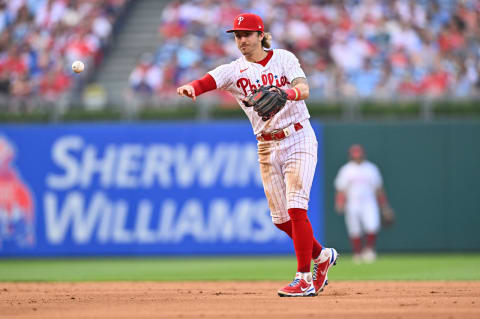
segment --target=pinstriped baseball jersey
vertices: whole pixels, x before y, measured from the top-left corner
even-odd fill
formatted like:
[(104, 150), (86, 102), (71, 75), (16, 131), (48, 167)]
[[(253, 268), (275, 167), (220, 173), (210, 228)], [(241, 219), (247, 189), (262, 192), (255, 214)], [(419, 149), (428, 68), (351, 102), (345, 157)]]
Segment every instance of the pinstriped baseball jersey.
[(262, 132), (269, 132), (289, 126), (290, 124), (300, 122), (310, 117), (308, 110), (304, 101), (288, 101), (282, 110), (265, 123), (251, 107), (245, 107), (241, 100), (255, 89), (263, 85), (275, 85), (281, 88), (286, 89), (290, 88), (293, 80), (300, 77), (305, 78), (305, 74), (301, 68), (298, 60), (291, 52), (281, 49), (274, 49), (272, 57), (265, 66), (257, 63), (247, 61), (244, 56), (228, 64), (221, 65), (208, 73), (214, 78), (218, 89), (222, 89), (230, 92), (248, 116), (253, 128), (255, 134)]
[[(309, 197), (317, 160), (317, 141), (313, 130), (308, 120), (310, 116), (304, 101), (288, 101), (282, 110), (268, 121), (263, 121), (253, 109), (243, 105), (242, 99), (255, 89), (263, 85), (275, 85), (284, 89), (292, 88), (291, 83), (295, 78), (305, 78), (305, 74), (301, 68), (298, 60), (291, 52), (280, 49), (274, 49), (272, 57), (265, 66), (247, 61), (244, 56), (228, 64), (222, 65), (209, 72), (216, 82), (217, 88), (229, 91), (235, 98), (247, 115), (252, 125), (255, 134), (270, 132), (280, 129), (289, 128), (289, 136), (279, 141), (258, 141), (258, 152), (260, 167), (264, 189), (268, 202), (274, 224), (284, 223), (290, 219), (287, 209), (294, 208), (308, 209)], [(293, 127), (293, 123), (301, 123), (303, 128), (297, 132)]]

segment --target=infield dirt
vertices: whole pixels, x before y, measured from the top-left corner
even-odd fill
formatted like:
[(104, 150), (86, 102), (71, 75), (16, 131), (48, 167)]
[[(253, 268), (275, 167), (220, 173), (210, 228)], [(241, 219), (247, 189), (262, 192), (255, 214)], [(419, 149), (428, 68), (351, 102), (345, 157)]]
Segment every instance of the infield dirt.
[(125, 282), (65, 283), (0, 283), (0, 317), (7, 318), (250, 318), (356, 318), (480, 318), (480, 281), (430, 282), (386, 282), (382, 281), (356, 282), (334, 281), (318, 297), (300, 298), (281, 298), (276, 295), (276, 290), (286, 283), (282, 282)]

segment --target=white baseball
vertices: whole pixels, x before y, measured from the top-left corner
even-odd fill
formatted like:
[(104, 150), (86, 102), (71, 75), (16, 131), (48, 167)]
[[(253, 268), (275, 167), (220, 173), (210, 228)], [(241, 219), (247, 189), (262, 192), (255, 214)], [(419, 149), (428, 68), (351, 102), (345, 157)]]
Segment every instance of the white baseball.
[(80, 61), (77, 61), (73, 62), (72, 66), (72, 70), (77, 73), (79, 73), (83, 71), (84, 69), (84, 63)]

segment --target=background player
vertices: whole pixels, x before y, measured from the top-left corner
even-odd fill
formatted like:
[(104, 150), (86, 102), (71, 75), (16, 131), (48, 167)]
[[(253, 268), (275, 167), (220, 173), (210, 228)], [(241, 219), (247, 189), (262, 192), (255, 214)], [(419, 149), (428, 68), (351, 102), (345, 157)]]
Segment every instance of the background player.
[[(380, 229), (380, 216), (378, 203), (380, 204), (382, 215), (386, 223), (389, 224), (393, 223), (394, 214), (388, 203), (386, 195), (383, 187), (382, 177), (379, 170), (375, 164), (365, 160), (365, 151), (361, 145), (355, 144), (350, 147), (349, 151), (350, 161), (341, 167), (336, 177), (334, 182), (336, 190), (335, 206), (338, 214), (345, 214), (345, 221), (348, 234), (352, 245), (354, 263), (360, 263), (361, 261), (372, 262), (376, 259), (376, 252), (375, 247), (377, 234)], [(363, 242), (365, 239), (365, 246)]]
[[(289, 235), (293, 240), (297, 261), (297, 272), (294, 281), (277, 292), (281, 296), (310, 296), (318, 294), (327, 283), (327, 271), (335, 263), (338, 255), (334, 248), (323, 248), (313, 236), (313, 231), (307, 216), (308, 202), (317, 159), (317, 142), (315, 134), (308, 120), (310, 116), (304, 101), (309, 95), (309, 86), (297, 58), (289, 51), (279, 49), (263, 50), (270, 48), (271, 35), (264, 32), (264, 24), (259, 16), (249, 13), (243, 13), (234, 18), (233, 29), (226, 32), (233, 32), (237, 46), (243, 56), (228, 64), (222, 65), (207, 73), (203, 78), (177, 88), (178, 95), (190, 97), (195, 100), (198, 95), (214, 89), (222, 89), (231, 93), (248, 116), (258, 141), (258, 152), (263, 184), (274, 224)], [(272, 118), (264, 120), (250, 107), (246, 107), (242, 102), (248, 95), (261, 86), (274, 85), (284, 90), (288, 100), (285, 106)], [(311, 259), (314, 259), (313, 276), (311, 270)]]

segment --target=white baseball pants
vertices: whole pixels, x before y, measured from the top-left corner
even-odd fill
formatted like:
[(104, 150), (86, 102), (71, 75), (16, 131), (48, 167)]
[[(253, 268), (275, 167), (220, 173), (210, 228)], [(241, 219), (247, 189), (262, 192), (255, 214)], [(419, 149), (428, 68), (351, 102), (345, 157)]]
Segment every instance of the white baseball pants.
[(317, 161), (317, 151), (318, 143), (314, 132), (308, 119), (301, 122), (303, 128), (298, 131), (294, 131), (287, 137), (278, 141), (258, 141), (258, 153), (261, 173), (265, 194), (267, 198), (273, 223), (280, 224), (289, 221), (288, 209), (293, 208), (299, 208), (308, 210), (308, 206), (309, 198)]

